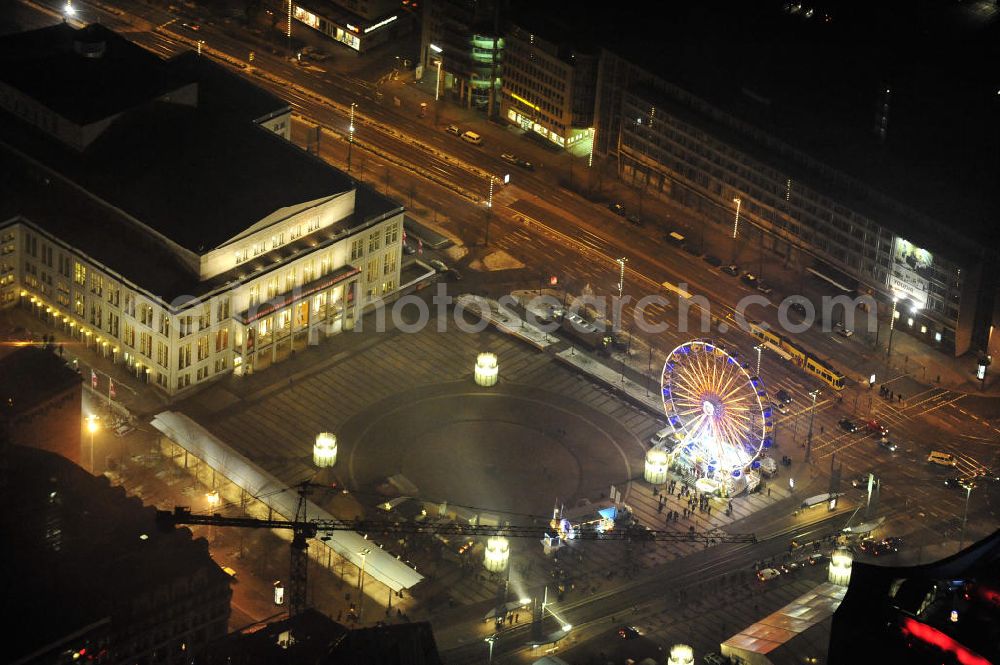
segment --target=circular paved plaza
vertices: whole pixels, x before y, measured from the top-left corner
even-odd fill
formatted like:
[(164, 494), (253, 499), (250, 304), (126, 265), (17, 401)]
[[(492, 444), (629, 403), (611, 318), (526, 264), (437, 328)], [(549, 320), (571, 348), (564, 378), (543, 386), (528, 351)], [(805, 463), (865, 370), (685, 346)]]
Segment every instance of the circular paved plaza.
[[(642, 447), (636, 436), (614, 419), (571, 398), (528, 386), (502, 382), (489, 389), (476, 386), (470, 378), (401, 392), (374, 405), (349, 420), (338, 435), (352, 488), (367, 493), (396, 473), (415, 485), (421, 499), (471, 507), (483, 512), (549, 516), (556, 502), (571, 506), (580, 498), (595, 500), (613, 484), (621, 485), (634, 474), (625, 452)], [(517, 523), (515, 516), (501, 515)]]

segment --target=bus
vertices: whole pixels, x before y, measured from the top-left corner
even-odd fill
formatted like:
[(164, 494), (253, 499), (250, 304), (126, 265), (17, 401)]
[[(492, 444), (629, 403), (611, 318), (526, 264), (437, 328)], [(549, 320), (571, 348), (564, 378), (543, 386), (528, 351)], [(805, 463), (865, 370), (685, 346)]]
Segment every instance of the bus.
[(774, 351), (787, 360), (791, 360), (800, 367), (837, 391), (844, 390), (844, 375), (832, 367), (830, 363), (801, 348), (785, 337), (780, 335), (756, 322), (748, 321), (750, 328), (751, 335), (760, 341), (768, 348)]

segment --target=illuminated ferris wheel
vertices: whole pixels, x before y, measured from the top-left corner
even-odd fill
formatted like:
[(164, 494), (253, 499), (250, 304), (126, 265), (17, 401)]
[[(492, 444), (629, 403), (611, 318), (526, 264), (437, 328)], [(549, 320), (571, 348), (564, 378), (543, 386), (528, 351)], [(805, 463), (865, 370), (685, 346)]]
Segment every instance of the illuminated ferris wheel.
[(735, 356), (710, 340), (696, 340), (677, 346), (667, 357), (661, 377), (662, 400), (667, 417), (674, 431), (675, 443), (672, 452), (698, 471), (700, 476), (732, 491), (746, 487), (747, 475), (758, 468), (763, 451), (771, 445), (771, 407), (765, 403), (766, 395), (762, 381), (747, 370)]

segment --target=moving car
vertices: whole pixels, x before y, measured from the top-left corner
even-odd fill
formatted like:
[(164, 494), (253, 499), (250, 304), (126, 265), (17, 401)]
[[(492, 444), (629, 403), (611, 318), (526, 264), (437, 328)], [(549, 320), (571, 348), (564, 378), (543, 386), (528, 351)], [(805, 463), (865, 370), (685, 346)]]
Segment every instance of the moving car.
[(474, 145), (480, 145), (482, 142), (482, 137), (478, 134), (471, 131), (467, 131), (461, 134), (461, 138), (467, 142)]
[(750, 272), (745, 272), (741, 277), (741, 281), (742, 281), (749, 286), (755, 287), (758, 282), (757, 276)]
[(860, 544), (861, 551), (876, 557), (898, 552), (898, 547), (895, 547), (887, 543), (886, 540), (878, 541), (870, 538), (863, 540)]
[(780, 576), (780, 571), (773, 568), (765, 568), (758, 571), (757, 576), (761, 582), (765, 582)]
[(683, 246), (685, 242), (685, 236), (675, 231), (671, 231), (670, 233), (666, 235), (664, 239), (669, 243), (678, 246)]
[(889, 452), (896, 452), (898, 447), (897, 444), (891, 441), (887, 438), (884, 437), (879, 440), (877, 445), (885, 450)]
[(756, 289), (760, 292), (765, 295), (769, 295), (773, 293), (773, 288), (767, 283), (762, 280), (758, 280), (756, 285)]
[(617, 632), (620, 639), (627, 640), (638, 639), (641, 635), (640, 631), (634, 626), (620, 626)]
[(703, 257), (704, 261), (713, 267), (718, 267), (722, 265), (722, 261), (718, 257), (708, 254)]
[(237, 575), (236, 571), (232, 568), (226, 565), (221, 565), (220, 567), (222, 571), (232, 579), (236, 579)]
[(843, 430), (847, 432), (854, 433), (858, 431), (858, 426), (854, 422), (847, 418), (843, 418), (838, 421), (838, 426)]
[(649, 442), (654, 446), (660, 446), (664, 444), (672, 438), (673, 428), (669, 426), (658, 430), (651, 438)]
[(740, 271), (738, 266), (735, 264), (729, 264), (721, 267), (721, 271), (728, 275), (733, 276), (738, 276)]
[(446, 133), (452, 134), (458, 137), (461, 133), (459, 127), (455, 125), (450, 125), (445, 128)]
[(930, 451), (928, 458), (928, 463), (951, 467), (955, 467), (957, 464), (956, 458), (951, 454), (938, 451)]
[(802, 302), (793, 302), (789, 304), (789, 310), (796, 312), (799, 315), (803, 317), (807, 316), (807, 310), (805, 306)]
[(408, 241), (404, 241), (402, 245), (402, 249), (404, 254), (411, 255), (416, 253), (416, 248), (410, 243)]
[(869, 480), (869, 474), (865, 473), (857, 476), (851, 480), (852, 487), (856, 488), (860, 488), (867, 489), (868, 484)]
[(786, 405), (792, 403), (792, 398), (790, 394), (784, 389), (779, 389), (775, 394), (776, 399), (780, 402)]
[(532, 171), (534, 168), (531, 162), (522, 159), (511, 153), (502, 153), (501, 158), (507, 162)]
[(960, 488), (964, 488), (966, 481), (962, 478), (955, 477), (951, 477), (944, 480), (945, 486), (953, 489)]
[(444, 273), (448, 271), (448, 266), (443, 262), (437, 259), (432, 259), (427, 263), (432, 267), (439, 273)]
[(783, 415), (788, 414), (790, 410), (786, 403), (780, 402), (775, 402), (771, 404), (772, 408), (779, 413)]
[(879, 437), (884, 438), (888, 437), (889, 431), (887, 427), (881, 423), (876, 419), (866, 421), (865, 430), (869, 432), (877, 433)]
[(625, 216), (626, 210), (624, 204), (618, 201), (609, 203), (608, 207), (611, 211), (620, 216)]
[(882, 540), (882, 545), (889, 549), (893, 552), (898, 552), (901, 545), (903, 541), (901, 537), (887, 537)]

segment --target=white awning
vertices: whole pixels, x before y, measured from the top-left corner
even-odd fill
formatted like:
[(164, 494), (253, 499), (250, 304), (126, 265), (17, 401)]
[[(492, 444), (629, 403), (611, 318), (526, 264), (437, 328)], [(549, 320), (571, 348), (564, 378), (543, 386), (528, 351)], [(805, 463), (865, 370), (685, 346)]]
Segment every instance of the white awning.
[[(152, 425), (167, 437), (251, 495), (268, 504), (276, 514), (288, 520), (294, 520), (299, 498), (297, 491), (273, 476), (236, 451), (184, 414), (166, 410), (153, 418)], [(310, 546), (325, 545), (358, 567), (362, 564), (361, 551), (369, 549), (365, 563), (365, 572), (394, 591), (412, 588), (424, 577), (370, 540), (351, 530), (338, 530), (318, 534), (331, 539), (324, 541), (314, 540)], [(331, 521), (335, 518), (311, 502), (307, 502), (307, 518)]]

